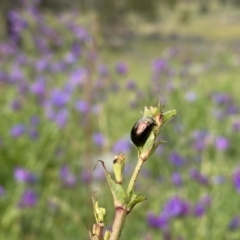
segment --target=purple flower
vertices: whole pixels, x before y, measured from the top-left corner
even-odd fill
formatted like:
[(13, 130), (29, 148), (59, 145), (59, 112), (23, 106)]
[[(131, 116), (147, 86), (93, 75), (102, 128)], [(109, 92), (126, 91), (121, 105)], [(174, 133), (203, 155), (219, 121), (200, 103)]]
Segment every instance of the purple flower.
[(212, 179), (213, 184), (218, 185), (223, 184), (225, 181), (225, 177), (221, 175), (216, 175), (218, 176), (214, 176)]
[(73, 53), (75, 52), (70, 52), (66, 53), (66, 54), (64, 58), (65, 63), (70, 64), (72, 64), (76, 62), (77, 60), (77, 56)]
[(176, 152), (172, 152), (169, 157), (170, 164), (171, 162), (174, 166), (179, 167), (183, 166), (185, 163), (186, 162), (184, 158), (183, 158)]
[(97, 146), (102, 147), (104, 146), (106, 140), (104, 135), (100, 133), (94, 133), (92, 137), (93, 141)]
[(228, 104), (226, 111), (228, 115), (235, 115), (239, 113), (239, 109), (238, 108), (234, 103), (229, 103), (231, 104)]
[(182, 177), (180, 174), (181, 173), (174, 172), (176, 173), (173, 173), (171, 177), (172, 181), (173, 184), (178, 187), (182, 186), (183, 182)]
[(37, 129), (35, 128), (31, 128), (29, 131), (29, 135), (31, 139), (38, 139), (39, 135), (39, 133)]
[(72, 187), (76, 185), (76, 178), (70, 170), (68, 166), (67, 165), (63, 165), (60, 170), (60, 174), (59, 175), (61, 180), (63, 184), (64, 185), (68, 187)]
[(240, 217), (238, 216), (234, 216), (236, 217), (233, 217), (230, 221), (228, 225), (228, 229), (231, 230), (235, 230), (239, 228), (240, 228)]
[(48, 46), (47, 39), (42, 36), (39, 36), (34, 38), (34, 42), (38, 50), (43, 53), (47, 53), (48, 51)]
[(235, 121), (234, 122), (232, 125), (232, 130), (235, 132), (239, 132), (240, 130), (240, 123), (239, 119)]
[(27, 55), (25, 55), (22, 53), (20, 53), (20, 54), (16, 56), (16, 60), (17, 62), (20, 66), (24, 66), (25, 64), (25, 66), (28, 64), (28, 60), (26, 56)]
[(19, 125), (15, 125), (14, 128), (13, 126), (10, 132), (13, 137), (17, 138), (24, 134), (26, 130), (26, 129), (25, 125), (21, 124), (17, 124)]
[(155, 59), (152, 63), (152, 67), (153, 71), (155, 74), (159, 74), (164, 70), (166, 69), (167, 65), (168, 64), (166, 59), (157, 58), (159, 59)]
[(168, 228), (169, 219), (166, 215), (162, 214), (158, 216), (155, 215), (151, 213), (150, 212), (147, 216), (147, 221), (150, 226), (150, 227), (155, 228), (165, 229)]
[(197, 94), (194, 92), (187, 92), (185, 95), (185, 99), (189, 102), (194, 102), (197, 98)]
[(46, 58), (41, 58), (40, 60), (39, 58), (35, 64), (35, 68), (38, 72), (42, 72), (46, 70), (47, 70), (47, 69), (49, 65), (48, 59)]
[(65, 106), (68, 102), (70, 99), (70, 97), (68, 93), (61, 91), (63, 90), (58, 89), (54, 89), (52, 92), (51, 97), (51, 103), (55, 106), (60, 108)]
[(128, 67), (127, 67), (126, 63), (122, 62), (120, 62), (116, 64), (116, 72), (121, 75), (126, 75), (128, 71)]
[(65, 109), (61, 109), (59, 112), (55, 113), (54, 120), (61, 129), (65, 127), (66, 126), (69, 114), (68, 110), (64, 108)]
[(198, 201), (201, 202), (204, 207), (209, 207), (211, 205), (212, 201), (212, 200), (211, 196), (206, 194), (206, 196), (205, 194), (202, 198), (201, 196), (201, 199)]
[(204, 139), (209, 135), (208, 131), (204, 130), (197, 130), (193, 132), (192, 135), (193, 139), (198, 140), (203, 140)]
[(64, 61), (60, 60), (55, 62), (50, 62), (52, 63), (48, 66), (50, 66), (50, 71), (54, 73), (63, 72), (65, 72), (66, 68), (66, 63)]
[(20, 100), (16, 99), (17, 100), (13, 100), (11, 103), (11, 108), (15, 111), (17, 111), (21, 109), (22, 105)]
[(83, 27), (71, 24), (73, 25), (69, 26), (72, 30), (75, 36), (79, 39), (84, 41), (88, 41), (89, 39), (90, 38), (88, 33)]
[(30, 121), (31, 125), (35, 126), (39, 124), (40, 120), (38, 116), (32, 116), (30, 119)]
[(87, 78), (87, 73), (86, 69), (82, 68), (80, 68), (75, 70), (70, 74), (70, 78), (69, 81), (71, 86), (75, 87), (79, 85), (84, 82), (85, 82), (85, 81)]
[(20, 15), (17, 11), (11, 10), (12, 11), (8, 11), (7, 16), (8, 20), (10, 21), (11, 27), (11, 33), (20, 33), (22, 30), (23, 29), (27, 27), (28, 26), (28, 22), (24, 19), (22, 18), (21, 13)]
[(106, 65), (101, 64), (98, 68), (98, 71), (101, 77), (106, 77), (108, 75), (109, 71)]
[(91, 177), (92, 179), (91, 174), (89, 171), (83, 170), (80, 175), (80, 177), (83, 183), (85, 184), (89, 184), (91, 181)]
[(82, 51), (80, 50), (82, 50), (81, 46), (82, 45), (77, 42), (74, 42), (71, 47), (71, 50), (74, 55), (79, 57), (80, 56)]
[(190, 210), (190, 204), (186, 201), (177, 196), (173, 196), (175, 197), (170, 198), (164, 206), (162, 213), (163, 214), (164, 214), (170, 218), (176, 217), (180, 217), (184, 216), (188, 214)]
[(0, 185), (0, 197), (1, 197), (5, 194), (5, 190), (3, 186)]
[(20, 82), (20, 81), (24, 79), (24, 75), (22, 71), (19, 67), (20, 66), (13, 65), (11, 70), (10, 81), (12, 83)]
[(89, 106), (88, 102), (87, 102), (83, 100), (79, 100), (75, 102), (75, 107), (79, 112), (83, 113), (87, 113), (89, 110)]
[(19, 94), (23, 95), (25, 97), (26, 95), (29, 91), (30, 87), (28, 82), (26, 81), (28, 80), (22, 80), (18, 85), (17, 87), (18, 89)]
[(225, 118), (226, 114), (223, 109), (215, 109), (215, 107), (212, 111), (213, 116), (217, 119), (220, 120), (226, 119)]
[(6, 72), (2, 71), (0, 71), (0, 82), (4, 82), (2, 83), (7, 82), (9, 81), (9, 76)]
[(126, 85), (126, 89), (131, 90), (135, 90), (137, 86), (135, 81), (134, 80), (130, 80), (128, 81), (127, 81)]
[(45, 94), (46, 90), (46, 87), (45, 78), (41, 76), (40, 76), (38, 77), (37, 77), (36, 81), (32, 84), (30, 88), (31, 92), (37, 96), (42, 98)]
[(228, 103), (231, 99), (231, 98), (228, 94), (224, 93), (217, 93), (219, 92), (215, 93), (212, 95), (212, 100), (214, 103), (221, 104)]
[(207, 209), (211, 204), (212, 200), (210, 196), (208, 195), (203, 196), (198, 202), (197, 202), (193, 208), (193, 214), (197, 217), (201, 217), (205, 213)]
[(194, 146), (193, 146), (196, 151), (203, 151), (205, 149), (205, 145), (204, 141), (198, 140), (197, 139), (194, 143)]
[(119, 140), (114, 144), (113, 148), (113, 152), (116, 153), (128, 153), (130, 151), (131, 147), (131, 143), (129, 138), (123, 138)]
[(196, 203), (194, 207), (193, 208), (193, 214), (197, 217), (202, 217), (200, 216), (204, 215), (205, 211), (205, 208), (201, 205), (203, 204)]
[(194, 168), (192, 168), (191, 170), (190, 168), (189, 174), (192, 179), (199, 183), (203, 185), (209, 185), (209, 181), (207, 177), (200, 173), (198, 169)]
[[(30, 14), (31, 14), (33, 18), (37, 21), (39, 21), (43, 20), (43, 18), (41, 14), (38, 9), (38, 5), (40, 4), (41, 0), (33, 0), (31, 4), (27, 3), (29, 4), (27, 9), (29, 13)], [(28, 1), (24, 0), (20, 0), (20, 3), (21, 1), (23, 5), (25, 3)]]
[(14, 169), (14, 177), (17, 182), (33, 183), (36, 182), (36, 176), (27, 170), (23, 168), (19, 167), (18, 167)]
[(37, 202), (38, 198), (37, 200), (37, 194), (32, 190), (28, 189), (24, 191), (18, 204), (19, 207), (22, 208), (28, 208), (36, 206)]
[(209, 135), (209, 133), (207, 131), (203, 130), (196, 130), (198, 131), (194, 131), (192, 135), (193, 141), (193, 146), (195, 150), (200, 151), (204, 150), (207, 144), (207, 139)]
[(218, 137), (215, 141), (215, 147), (218, 151), (219, 150), (223, 151), (228, 149), (229, 145), (229, 140), (225, 137)]
[(240, 192), (240, 166), (237, 166), (234, 171), (232, 176), (232, 180), (233, 184), (239, 194)]

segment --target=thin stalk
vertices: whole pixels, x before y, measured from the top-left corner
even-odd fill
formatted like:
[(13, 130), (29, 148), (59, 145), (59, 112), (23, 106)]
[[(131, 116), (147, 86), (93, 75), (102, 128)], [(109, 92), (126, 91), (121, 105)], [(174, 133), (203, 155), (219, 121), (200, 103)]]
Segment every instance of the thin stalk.
[[(125, 222), (126, 216), (127, 218), (128, 211), (122, 208), (117, 208), (115, 214), (114, 222), (113, 223), (111, 235), (109, 240), (119, 240), (121, 233), (123, 227)], [(144, 162), (142, 158), (139, 158), (138, 161), (128, 185), (127, 192), (127, 194), (131, 194), (129, 193), (134, 190), (136, 182), (142, 167)]]
[(118, 240), (120, 237), (123, 226), (128, 213), (125, 209), (121, 208), (117, 208), (115, 214), (114, 223), (113, 221), (112, 231), (110, 237), (110, 239), (108, 240)]
[(139, 158), (136, 166), (133, 173), (131, 178), (129, 182), (129, 184), (127, 190), (127, 194), (128, 194), (132, 191), (134, 190), (136, 182), (137, 179), (142, 167), (144, 163), (145, 162), (141, 159), (143, 158)]

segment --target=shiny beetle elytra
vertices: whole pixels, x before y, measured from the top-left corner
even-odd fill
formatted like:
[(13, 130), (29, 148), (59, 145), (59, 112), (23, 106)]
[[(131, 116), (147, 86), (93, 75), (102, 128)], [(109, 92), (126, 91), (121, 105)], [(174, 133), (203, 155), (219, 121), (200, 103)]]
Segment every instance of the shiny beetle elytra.
[(155, 120), (151, 117), (145, 117), (147, 116), (140, 118), (134, 125), (131, 131), (131, 139), (134, 144), (138, 147), (140, 147), (144, 145), (151, 132), (154, 125), (156, 125), (156, 124)]

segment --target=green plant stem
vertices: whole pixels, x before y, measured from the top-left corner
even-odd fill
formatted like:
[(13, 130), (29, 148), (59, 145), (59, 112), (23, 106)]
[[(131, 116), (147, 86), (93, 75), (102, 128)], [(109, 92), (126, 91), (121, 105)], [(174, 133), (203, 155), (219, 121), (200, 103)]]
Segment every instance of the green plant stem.
[(109, 240), (118, 240), (121, 234), (122, 229), (125, 222), (125, 220), (127, 216), (128, 212), (125, 209), (121, 208), (117, 208), (115, 214), (115, 216), (114, 221), (112, 226), (112, 230)]
[[(111, 235), (109, 240), (119, 240), (120, 235), (126, 219), (128, 212), (126, 209), (121, 208), (117, 208), (115, 214), (114, 222), (113, 223)], [(141, 158), (139, 158), (138, 161), (128, 185), (127, 192), (128, 195), (134, 190), (137, 178), (144, 163), (144, 160)]]
[(136, 166), (133, 173), (131, 178), (129, 182), (129, 184), (127, 190), (127, 194), (131, 194), (129, 193), (134, 190), (136, 182), (137, 179), (141, 169), (144, 163), (143, 159), (141, 158), (139, 158)]

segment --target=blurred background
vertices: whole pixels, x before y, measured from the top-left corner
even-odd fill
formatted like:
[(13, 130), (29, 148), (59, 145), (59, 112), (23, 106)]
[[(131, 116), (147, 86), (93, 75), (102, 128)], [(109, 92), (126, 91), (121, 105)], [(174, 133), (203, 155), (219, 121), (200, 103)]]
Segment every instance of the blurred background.
[(240, 136), (240, 0), (234, 0), (167, 0), (122, 0), (118, 1), (104, 0), (9, 0), (0, 2), (0, 178), (0, 239), (8, 240), (89, 239), (88, 230), (94, 222), (91, 195), (95, 196), (102, 207), (107, 208), (106, 229), (110, 229), (114, 215), (113, 202), (100, 165), (93, 172), (89, 172), (99, 158), (105, 162), (110, 172), (115, 154), (124, 153), (127, 159), (124, 184), (127, 184), (137, 160), (137, 152), (129, 137), (132, 126), (140, 117), (144, 106), (155, 106), (159, 100), (165, 104), (165, 111), (176, 108), (179, 115), (162, 129), (161, 136), (167, 143), (160, 146), (145, 165), (135, 190), (149, 199), (138, 205), (129, 216), (122, 234), (122, 239), (143, 240), (163, 239), (190, 240), (222, 239), (231, 240), (240, 239), (240, 150), (239, 146)]

